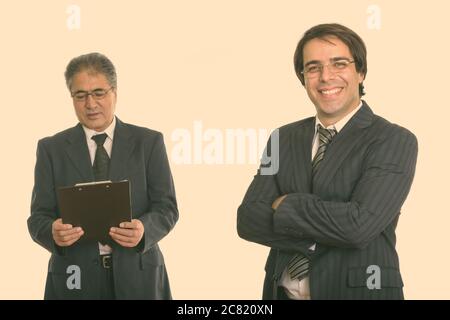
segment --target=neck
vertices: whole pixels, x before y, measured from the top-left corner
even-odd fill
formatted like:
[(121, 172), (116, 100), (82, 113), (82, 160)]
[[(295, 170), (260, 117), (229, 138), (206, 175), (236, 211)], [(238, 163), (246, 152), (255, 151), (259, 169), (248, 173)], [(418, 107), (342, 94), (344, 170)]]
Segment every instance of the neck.
[(341, 119), (335, 118), (336, 119), (324, 117), (323, 115), (318, 114), (318, 118), (320, 121), (324, 126), (326, 128), (336, 123)]
[(359, 98), (354, 105), (354, 106), (350, 108), (347, 110), (343, 110), (344, 112), (343, 113), (333, 114), (327, 114), (318, 109), (317, 116), (321, 123), (326, 127), (330, 126), (335, 124), (341, 120), (353, 111), (360, 105), (361, 101)]

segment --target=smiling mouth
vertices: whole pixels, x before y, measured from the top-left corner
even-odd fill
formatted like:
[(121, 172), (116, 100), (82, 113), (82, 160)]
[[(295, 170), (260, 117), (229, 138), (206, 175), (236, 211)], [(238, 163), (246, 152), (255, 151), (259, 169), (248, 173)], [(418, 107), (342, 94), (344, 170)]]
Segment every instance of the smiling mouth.
[(323, 96), (330, 97), (334, 95), (336, 95), (340, 93), (343, 89), (344, 88), (332, 88), (334, 89), (318, 90)]

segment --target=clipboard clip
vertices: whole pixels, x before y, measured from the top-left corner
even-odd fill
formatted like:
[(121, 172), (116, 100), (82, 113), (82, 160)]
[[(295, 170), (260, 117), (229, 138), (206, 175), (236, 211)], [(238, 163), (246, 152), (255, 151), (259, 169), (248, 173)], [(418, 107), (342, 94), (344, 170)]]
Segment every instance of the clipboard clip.
[(83, 191), (83, 188), (81, 187), (85, 186), (101, 184), (106, 184), (106, 189), (110, 189), (110, 185), (108, 185), (112, 183), (112, 181), (110, 180), (106, 180), (102, 181), (98, 181), (83, 183), (79, 183), (75, 184), (75, 187), (78, 187), (77, 191)]

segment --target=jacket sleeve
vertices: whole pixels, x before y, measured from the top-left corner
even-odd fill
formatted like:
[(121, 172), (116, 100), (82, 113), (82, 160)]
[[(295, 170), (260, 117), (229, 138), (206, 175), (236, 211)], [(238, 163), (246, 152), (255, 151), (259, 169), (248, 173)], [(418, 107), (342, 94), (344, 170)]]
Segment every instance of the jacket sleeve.
[(146, 175), (147, 187), (147, 196), (151, 205), (149, 211), (141, 215), (139, 218), (143, 224), (145, 230), (143, 239), (141, 242), (140, 248), (143, 253), (149, 250), (152, 246), (158, 242), (172, 230), (178, 219), (179, 215), (177, 205), (174, 185), (169, 164), (162, 134), (158, 133), (147, 161)]
[(46, 146), (45, 139), (38, 142), (34, 175), (34, 185), (32, 193), (31, 206), (31, 214), (27, 220), (29, 232), (33, 240), (52, 253), (59, 254), (65, 253), (62, 247), (57, 246), (53, 239), (52, 232), (52, 224), (57, 218), (57, 207), (56, 198), (52, 165), (52, 161)]
[(337, 247), (362, 248), (368, 245), (372, 240), (378, 236), (398, 217), (401, 207), (409, 192), (414, 176), (418, 149), (416, 136), (403, 129), (373, 145), (368, 149), (361, 176), (354, 189), (349, 202), (335, 202), (322, 200), (319, 196), (312, 194), (293, 193), (287, 196), (277, 209), (274, 218), (274, 230), (281, 235), (312, 238), (319, 243)]
[[(263, 164), (262, 164), (250, 185), (237, 212), (237, 231), (239, 236), (243, 239), (277, 249), (288, 251), (299, 251), (306, 255), (309, 255), (309, 249), (313, 243), (310, 239), (294, 234), (285, 234), (277, 232), (274, 227), (274, 215), (275, 211), (272, 207), (272, 203), (281, 195), (276, 173), (270, 175), (262, 174)], [(270, 152), (270, 139), (265, 152)]]

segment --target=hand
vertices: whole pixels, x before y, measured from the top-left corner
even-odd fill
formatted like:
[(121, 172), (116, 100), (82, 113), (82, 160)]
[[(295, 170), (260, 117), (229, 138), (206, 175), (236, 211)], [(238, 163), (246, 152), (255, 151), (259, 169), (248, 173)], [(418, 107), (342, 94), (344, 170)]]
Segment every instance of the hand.
[(287, 195), (284, 195), (279, 197), (273, 202), (272, 207), (275, 211)]
[(61, 217), (52, 223), (52, 235), (55, 242), (58, 246), (64, 247), (69, 246), (79, 240), (84, 233), (81, 227), (74, 227), (69, 224), (63, 224)]
[(115, 227), (111, 228), (109, 233), (113, 240), (119, 244), (124, 247), (134, 247), (138, 245), (142, 238), (144, 234), (144, 227), (141, 221), (133, 218), (131, 222), (121, 222), (119, 228)]

